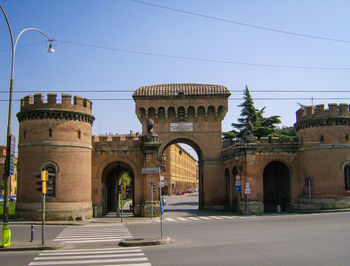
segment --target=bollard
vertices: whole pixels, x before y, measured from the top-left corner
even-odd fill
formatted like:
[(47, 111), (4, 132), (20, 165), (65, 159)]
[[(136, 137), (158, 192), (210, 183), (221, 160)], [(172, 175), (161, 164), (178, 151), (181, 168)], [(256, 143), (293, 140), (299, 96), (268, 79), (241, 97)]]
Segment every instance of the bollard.
[(281, 205), (277, 205), (277, 213), (280, 214), (281, 212)]
[(34, 226), (32, 223), (31, 228), (31, 235), (30, 242), (33, 242), (34, 238)]
[(94, 206), (94, 210), (93, 215), (94, 218), (97, 218), (97, 206)]

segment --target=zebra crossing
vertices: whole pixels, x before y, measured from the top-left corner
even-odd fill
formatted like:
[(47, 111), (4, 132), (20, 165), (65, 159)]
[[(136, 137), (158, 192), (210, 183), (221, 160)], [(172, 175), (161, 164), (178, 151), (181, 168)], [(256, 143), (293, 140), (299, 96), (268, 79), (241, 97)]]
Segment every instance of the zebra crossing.
[(79, 243), (102, 242), (120, 241), (121, 239), (133, 237), (128, 230), (124, 225), (120, 224), (107, 225), (103, 224), (97, 225), (72, 226), (70, 226), (65, 228), (60, 235), (58, 235), (54, 241), (62, 241), (70, 244)]
[(257, 217), (255, 216), (187, 216), (183, 217), (166, 217), (163, 219), (167, 222), (182, 222), (201, 221), (208, 221), (213, 220), (211, 221), (224, 220), (234, 220), (253, 219)]
[(83, 264), (91, 265), (125, 265), (132, 266), (130, 265), (141, 266), (152, 266), (148, 259), (145, 255), (140, 248), (98, 248), (94, 249), (76, 249), (48, 251), (43, 251), (28, 265), (85, 265)]

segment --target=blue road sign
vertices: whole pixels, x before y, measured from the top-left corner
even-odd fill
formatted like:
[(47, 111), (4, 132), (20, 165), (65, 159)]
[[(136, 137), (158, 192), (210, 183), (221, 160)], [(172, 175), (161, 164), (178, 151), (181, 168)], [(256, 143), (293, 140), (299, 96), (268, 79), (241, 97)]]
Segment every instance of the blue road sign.
[(241, 192), (241, 186), (236, 186), (235, 192), (236, 191), (237, 192)]

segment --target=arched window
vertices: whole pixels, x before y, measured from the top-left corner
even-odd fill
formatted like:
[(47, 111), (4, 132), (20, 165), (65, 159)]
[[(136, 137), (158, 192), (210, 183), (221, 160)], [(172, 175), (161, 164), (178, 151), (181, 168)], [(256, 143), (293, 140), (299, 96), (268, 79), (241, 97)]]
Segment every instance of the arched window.
[(346, 190), (350, 190), (350, 164), (349, 164), (345, 166), (344, 170), (345, 184), (345, 188)]

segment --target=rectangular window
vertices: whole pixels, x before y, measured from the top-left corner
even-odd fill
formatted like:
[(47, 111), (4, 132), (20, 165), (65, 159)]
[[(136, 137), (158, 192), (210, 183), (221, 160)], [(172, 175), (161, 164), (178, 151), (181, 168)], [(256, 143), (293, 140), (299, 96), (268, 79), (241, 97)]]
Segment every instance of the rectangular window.
[(346, 190), (350, 190), (350, 165), (346, 165), (348, 166), (345, 166), (344, 172), (345, 178), (345, 188)]

